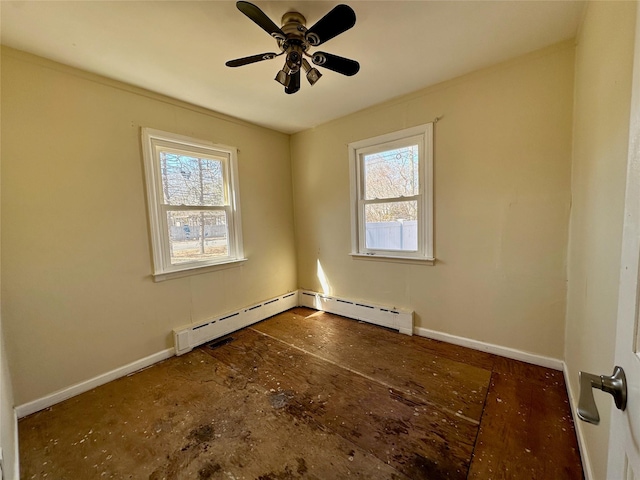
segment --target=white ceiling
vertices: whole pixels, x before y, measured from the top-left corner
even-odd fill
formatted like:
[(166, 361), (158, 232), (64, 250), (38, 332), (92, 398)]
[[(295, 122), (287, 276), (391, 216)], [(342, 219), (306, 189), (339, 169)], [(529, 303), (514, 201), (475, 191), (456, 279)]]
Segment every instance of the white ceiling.
[[(276, 41), (235, 8), (235, 1), (14, 1), (0, 0), (2, 44), (118, 80), (287, 133), (303, 130), (392, 98), (576, 36), (584, 5), (583, 1), (482, 1), (346, 1), (354, 9), (357, 19), (355, 27), (322, 45), (321, 50), (360, 61), (361, 69), (357, 75), (349, 78), (328, 70), (313, 88), (303, 78), (300, 92), (288, 96), (273, 78), (284, 62), (283, 57), (237, 68), (225, 67), (226, 60), (277, 50)], [(278, 26), (283, 13), (294, 10), (304, 14), (308, 28), (339, 2), (307, 1), (255, 1)]]

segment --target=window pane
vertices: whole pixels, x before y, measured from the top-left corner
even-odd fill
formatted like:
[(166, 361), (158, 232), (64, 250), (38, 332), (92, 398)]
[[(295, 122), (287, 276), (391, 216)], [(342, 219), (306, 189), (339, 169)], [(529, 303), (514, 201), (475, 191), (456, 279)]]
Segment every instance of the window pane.
[(417, 251), (417, 201), (409, 201), (405, 202), (395, 202), (371, 204), (365, 205), (365, 244), (367, 249)]
[(365, 199), (377, 199), (396, 198), (402, 196), (413, 196), (419, 194), (419, 170), (418, 146), (414, 145), (364, 156)]
[(218, 259), (229, 256), (228, 235), (226, 213), (222, 211), (207, 212), (197, 211), (172, 211), (167, 213), (167, 218), (169, 229), (169, 237), (171, 264), (179, 264), (188, 262)]
[(223, 162), (219, 160), (214, 160), (199, 158), (167, 152), (160, 152), (160, 157), (164, 202), (169, 205), (206, 206), (219, 206), (224, 205), (224, 199)]

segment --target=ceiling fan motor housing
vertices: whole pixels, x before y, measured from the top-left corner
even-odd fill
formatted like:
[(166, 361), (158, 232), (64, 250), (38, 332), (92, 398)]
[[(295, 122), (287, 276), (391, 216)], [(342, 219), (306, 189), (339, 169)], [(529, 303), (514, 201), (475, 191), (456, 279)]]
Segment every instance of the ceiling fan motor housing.
[(283, 15), (281, 24), (283, 25), (282, 30), (285, 34), (289, 33), (285, 29), (288, 24), (296, 24), (304, 26), (306, 25), (306, 20), (304, 16), (298, 12), (293, 11), (287, 12)]
[(285, 40), (280, 43), (280, 47), (286, 54), (286, 63), (292, 73), (299, 71), (302, 65), (303, 54), (310, 46), (305, 38), (306, 28), (306, 19), (301, 13), (291, 11), (284, 14), (282, 18), (282, 25), (281, 29), (285, 36)]

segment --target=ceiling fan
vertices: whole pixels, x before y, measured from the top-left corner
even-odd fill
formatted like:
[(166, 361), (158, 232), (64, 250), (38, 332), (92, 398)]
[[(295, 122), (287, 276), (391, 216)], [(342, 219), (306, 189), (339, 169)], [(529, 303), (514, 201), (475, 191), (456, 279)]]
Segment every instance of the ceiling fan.
[(265, 13), (256, 6), (246, 1), (239, 1), (235, 4), (241, 12), (276, 39), (280, 53), (269, 52), (231, 60), (226, 62), (226, 66), (237, 67), (275, 58), (285, 53), (286, 59), (284, 66), (276, 75), (275, 80), (284, 85), (286, 94), (293, 94), (300, 89), (301, 69), (305, 71), (307, 79), (311, 85), (315, 84), (322, 75), (316, 68), (312, 68), (305, 56), (310, 58), (313, 64), (349, 76), (355, 75), (359, 70), (360, 64), (353, 60), (328, 53), (319, 51), (314, 53), (307, 51), (312, 47), (317, 47), (354, 26), (356, 19), (354, 11), (347, 5), (341, 4), (336, 6), (310, 28), (306, 28), (306, 18), (298, 12), (288, 12), (283, 15), (281, 28), (276, 25)]

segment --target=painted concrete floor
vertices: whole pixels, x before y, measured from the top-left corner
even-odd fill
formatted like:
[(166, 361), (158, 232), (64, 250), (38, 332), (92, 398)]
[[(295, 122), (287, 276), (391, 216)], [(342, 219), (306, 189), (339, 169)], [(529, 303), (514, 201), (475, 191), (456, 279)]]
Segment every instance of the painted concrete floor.
[(574, 426), (562, 373), (484, 353), (423, 338), (401, 335), (383, 328), (304, 308), (296, 308), (231, 335), (226, 341), (216, 342), (100, 387), (25, 418), (19, 421), (21, 479), (201, 479), (330, 479), (353, 478), (390, 479), (583, 479)]

